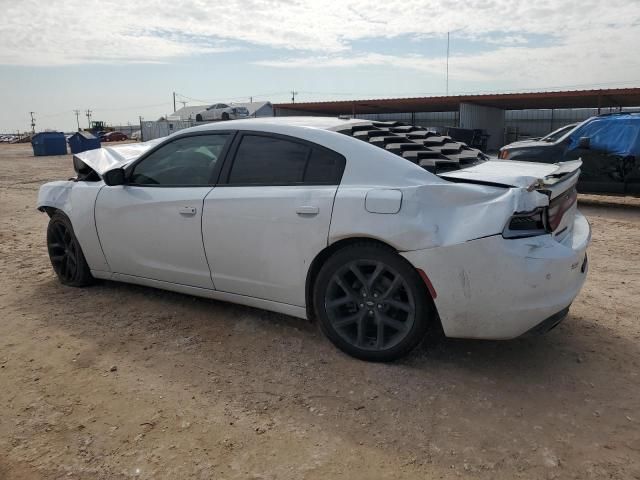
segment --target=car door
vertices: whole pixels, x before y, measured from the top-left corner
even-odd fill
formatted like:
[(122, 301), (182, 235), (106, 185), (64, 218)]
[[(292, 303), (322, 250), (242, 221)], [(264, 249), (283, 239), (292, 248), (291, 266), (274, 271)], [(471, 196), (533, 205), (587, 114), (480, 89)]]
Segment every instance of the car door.
[(630, 155), (625, 158), (625, 194), (634, 195), (640, 195), (640, 156), (636, 155)]
[(613, 193), (620, 194), (624, 193), (624, 179), (622, 158), (616, 155), (609, 154), (605, 151), (592, 148), (585, 148), (577, 147), (567, 152), (566, 160), (581, 159), (583, 163), (581, 169), (581, 173), (578, 185), (579, 192), (584, 193)]
[(221, 115), (223, 107), (223, 105), (221, 104), (216, 104), (212, 112), (213, 113), (213, 117), (211, 117), (215, 120), (217, 120), (221, 119)]
[(345, 159), (339, 154), (323, 147), (286, 136), (253, 132), (247, 132), (238, 135), (231, 150), (233, 158), (225, 164), (220, 183), (204, 199), (203, 238), (216, 290), (265, 299), (304, 307), (306, 274), (313, 258), (326, 246), (334, 198), (344, 169)]
[(96, 224), (101, 244), (111, 271), (115, 273), (210, 289), (214, 288), (203, 246), (201, 224), (204, 197), (211, 191), (216, 180), (232, 133), (207, 134), (181, 136), (153, 150), (126, 170), (126, 185), (103, 187), (97, 197), (95, 210)]

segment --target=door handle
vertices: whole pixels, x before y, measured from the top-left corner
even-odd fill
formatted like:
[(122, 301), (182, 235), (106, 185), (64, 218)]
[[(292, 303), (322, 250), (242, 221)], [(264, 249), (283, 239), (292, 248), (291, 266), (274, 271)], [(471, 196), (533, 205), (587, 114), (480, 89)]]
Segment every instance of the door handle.
[(186, 206), (184, 207), (180, 207), (179, 212), (181, 215), (188, 216), (192, 216), (196, 214), (197, 212), (197, 208), (195, 207)]
[(312, 206), (306, 205), (308, 206), (298, 206), (296, 210), (296, 213), (300, 215), (317, 215), (319, 212), (319, 208), (316, 206)]

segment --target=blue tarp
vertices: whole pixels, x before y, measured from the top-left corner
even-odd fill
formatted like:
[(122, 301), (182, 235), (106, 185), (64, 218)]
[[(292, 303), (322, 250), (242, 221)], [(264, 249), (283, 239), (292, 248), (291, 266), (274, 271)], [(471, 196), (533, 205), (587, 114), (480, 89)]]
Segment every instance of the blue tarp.
[(577, 128), (570, 136), (570, 143), (568, 149), (572, 150), (577, 148), (580, 138), (585, 137), (590, 137), (590, 149), (598, 151), (603, 151), (610, 155), (618, 155), (623, 157), (630, 156), (640, 156), (640, 115), (634, 114), (621, 114), (615, 115), (598, 117)]

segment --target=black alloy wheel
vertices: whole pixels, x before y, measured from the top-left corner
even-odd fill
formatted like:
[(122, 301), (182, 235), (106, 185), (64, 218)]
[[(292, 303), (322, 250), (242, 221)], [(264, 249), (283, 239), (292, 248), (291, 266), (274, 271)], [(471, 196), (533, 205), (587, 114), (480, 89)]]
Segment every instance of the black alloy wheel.
[(353, 356), (368, 360), (388, 361), (405, 355), (421, 341), (426, 331), (432, 309), (426, 288), (415, 269), (404, 259), (389, 249), (373, 244), (340, 251), (323, 266), (316, 282), (315, 308), (323, 330), (336, 346)]
[(83, 286), (92, 283), (93, 279), (83, 253), (75, 235), (69, 219), (64, 214), (57, 212), (51, 217), (47, 231), (47, 243), (50, 260), (53, 268), (61, 283), (71, 286)]

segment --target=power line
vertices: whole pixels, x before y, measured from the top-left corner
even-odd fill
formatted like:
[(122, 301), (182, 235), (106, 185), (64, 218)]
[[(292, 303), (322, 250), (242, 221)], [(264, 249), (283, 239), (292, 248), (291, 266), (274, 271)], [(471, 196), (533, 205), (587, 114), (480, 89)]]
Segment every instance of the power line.
[(446, 60), (446, 96), (449, 96), (449, 66), (450, 44), (450, 32), (447, 32), (447, 39)]
[(157, 107), (170, 105), (170, 102), (166, 101), (161, 103), (149, 105), (142, 105), (126, 107), (112, 107), (100, 108), (100, 107), (93, 109), (96, 111), (122, 111), (138, 109)]
[(80, 112), (81, 111), (77, 109), (75, 110), (74, 111), (76, 117), (78, 130), (79, 131), (80, 131), (79, 116)]

